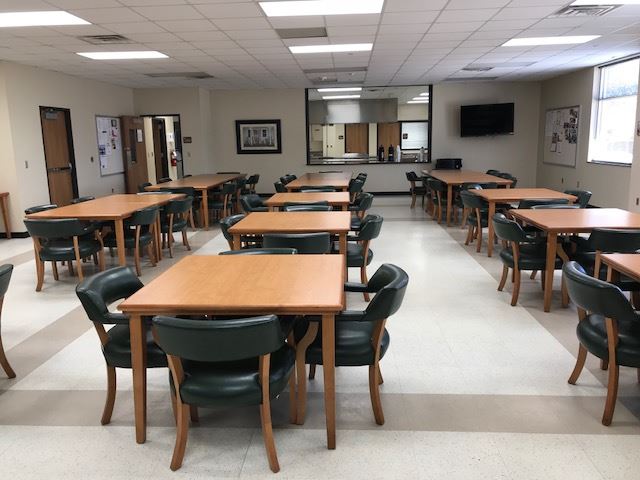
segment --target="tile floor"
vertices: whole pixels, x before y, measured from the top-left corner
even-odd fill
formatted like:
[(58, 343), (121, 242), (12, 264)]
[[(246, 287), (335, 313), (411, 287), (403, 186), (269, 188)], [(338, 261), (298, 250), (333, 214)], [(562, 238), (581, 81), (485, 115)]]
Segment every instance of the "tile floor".
[[(575, 310), (560, 308), (559, 290), (555, 292), (553, 312), (542, 313), (542, 293), (538, 281), (524, 280), (519, 305), (511, 308), (509, 286), (501, 293), (496, 291), (501, 266), (498, 260), (463, 245), (465, 230), (438, 226), (420, 208), (410, 209), (408, 197), (376, 197), (373, 210), (386, 218), (381, 235), (372, 246), (375, 253), (371, 273), (383, 262), (396, 263), (409, 273), (411, 280), (402, 309), (387, 323), (393, 342), (382, 364), (385, 382), (382, 388), (386, 422), (382, 428), (374, 424), (369, 401), (366, 368), (342, 368), (337, 371), (338, 449), (326, 451), (322, 397), (322, 374), (309, 384), (308, 419), (303, 427), (288, 425), (286, 394), (273, 403), (275, 433), (281, 468), (278, 478), (314, 479), (375, 478), (464, 479), (640, 479), (640, 388), (632, 369), (623, 369), (620, 382), (620, 397), (612, 427), (601, 426), (606, 376), (591, 357), (576, 387), (566, 384), (577, 351)], [(37, 294), (30, 239), (0, 240), (0, 263), (13, 262), (16, 268), (5, 302), (2, 330), (5, 349), (19, 377), (15, 381), (0, 377), (0, 469), (3, 478), (23, 479), (56, 478), (271, 478), (262, 444), (257, 408), (202, 411), (200, 424), (191, 429), (183, 468), (174, 474), (168, 467), (175, 438), (165, 370), (149, 372), (149, 428), (147, 444), (137, 445), (134, 440), (130, 373), (118, 371), (118, 394), (111, 426), (99, 426), (106, 379), (98, 340), (73, 291), (75, 280), (62, 273), (60, 282), (54, 282), (48, 270), (43, 291)], [(190, 234), (194, 255), (210, 255), (228, 248), (218, 229)], [(144, 267), (142, 281), (147, 282), (187, 253), (178, 246), (176, 258), (163, 260), (157, 268)], [(348, 295), (351, 309), (363, 304), (359, 295)]]

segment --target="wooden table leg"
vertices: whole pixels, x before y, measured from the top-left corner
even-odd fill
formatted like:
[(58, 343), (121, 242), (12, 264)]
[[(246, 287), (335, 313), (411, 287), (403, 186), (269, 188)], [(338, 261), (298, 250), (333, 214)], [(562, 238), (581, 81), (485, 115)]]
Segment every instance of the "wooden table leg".
[(240, 250), (241, 248), (241, 235), (239, 234), (234, 234), (233, 237), (233, 250)]
[(544, 297), (544, 311), (549, 312), (551, 308), (551, 304), (553, 288), (553, 281), (555, 262), (557, 250), (557, 233), (548, 231), (547, 238), (546, 267)]
[(322, 351), (324, 382), (324, 396), (327, 434), (327, 445), (328, 449), (336, 449), (336, 426), (335, 371), (335, 314), (322, 314)]
[(487, 253), (488, 257), (492, 257), (494, 242), (494, 228), (493, 224), (492, 219), (495, 213), (496, 205), (495, 201), (489, 201), (488, 220), (488, 234)]
[(447, 220), (447, 227), (451, 226), (450, 225), (451, 216), (452, 210), (452, 203), (453, 185), (448, 183), (447, 188), (447, 208), (446, 212)]
[(131, 314), (129, 322), (130, 324), (130, 338), (132, 362), (134, 408), (136, 439), (137, 444), (146, 442), (146, 403), (147, 388), (146, 383), (146, 326), (141, 315), (137, 314)]
[(114, 219), (116, 240), (116, 245), (118, 256), (118, 261), (120, 266), (126, 266), (126, 252), (124, 232), (123, 218)]
[(274, 212), (278, 210), (276, 209), (279, 207), (273, 206), (269, 206), (269, 210), (270, 212)]
[(343, 211), (347, 211), (348, 210), (348, 206), (347, 204), (343, 204), (341, 207), (342, 212)]
[(5, 231), (7, 239), (11, 239), (11, 228), (9, 212), (7, 205), (7, 196), (0, 196), (0, 207), (2, 211), (3, 220), (5, 228)]
[(160, 261), (162, 258), (162, 234), (160, 217), (159, 214), (156, 220), (155, 232), (156, 254), (156, 261)]
[(203, 224), (205, 229), (208, 230), (209, 228), (209, 222), (208, 199), (208, 193), (207, 189), (203, 189), (202, 191), (201, 210), (203, 212), (204, 220)]
[(345, 255), (345, 259), (346, 258), (347, 252), (347, 236), (346, 232), (343, 232), (339, 234), (339, 253)]

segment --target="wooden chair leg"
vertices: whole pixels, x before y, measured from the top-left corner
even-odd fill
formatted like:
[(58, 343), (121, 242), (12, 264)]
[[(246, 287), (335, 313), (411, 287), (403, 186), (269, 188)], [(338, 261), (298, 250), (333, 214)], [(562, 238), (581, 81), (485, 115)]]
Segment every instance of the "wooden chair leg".
[(147, 246), (147, 253), (151, 262), (152, 266), (156, 266), (156, 261), (154, 247), (153, 249), (152, 243), (149, 243)]
[(4, 351), (1, 335), (0, 337), (0, 364), (8, 377), (9, 378), (15, 378), (16, 376), (15, 372), (14, 371), (9, 363)]
[(381, 386), (384, 382), (384, 380), (381, 371), (380, 367), (378, 364), (378, 369), (379, 383)]
[(141, 272), (140, 257), (139, 243), (137, 243), (134, 249), (134, 257), (135, 265), (137, 276), (141, 276)]
[[(361, 283), (366, 284), (368, 283), (368, 281), (366, 269), (366, 265), (363, 265), (360, 269), (360, 273)], [(370, 301), (370, 297), (368, 292), (363, 292), (363, 296), (365, 301), (369, 302)]]
[(262, 430), (264, 442), (269, 464), (271, 470), (275, 473), (279, 472), (280, 469), (273, 434), (270, 405), (268, 397), (260, 406), (260, 411)]
[(579, 346), (579, 350), (574, 369), (567, 383), (574, 385), (578, 379), (585, 364), (586, 359), (587, 355), (587, 350), (581, 343)]
[(177, 417), (177, 426), (176, 441), (170, 467), (172, 471), (178, 470), (181, 467), (185, 452), (188, 435), (189, 421), (189, 406), (178, 400), (177, 405), (178, 416)]
[(310, 322), (307, 331), (302, 339), (297, 343), (296, 350), (296, 362), (297, 384), (297, 406), (296, 423), (300, 425), (304, 424), (306, 405), (306, 368), (305, 364), (306, 356), (306, 351), (309, 346), (316, 338), (319, 328), (319, 322)]
[(172, 410), (174, 418), (174, 423), (177, 425), (178, 418), (177, 401), (175, 394), (172, 391), (171, 396)]
[(544, 291), (546, 282), (546, 273), (545, 271), (541, 271), (541, 287), (542, 291)]
[(188, 249), (186, 250), (191, 251), (191, 248), (188, 239), (186, 230), (183, 230), (182, 233), (183, 245)]
[(511, 305), (514, 306), (516, 305), (518, 300), (521, 280), (521, 273), (519, 269), (515, 268), (514, 267), (515, 279), (513, 289)]
[[(84, 277), (83, 272), (82, 260), (80, 256), (79, 245), (77, 236), (73, 236), (73, 240), (75, 255), (75, 260), (77, 267), (79, 281), (83, 281)], [(71, 265), (72, 261), (68, 263)]]
[(375, 364), (369, 366), (369, 387), (372, 406), (373, 411), (376, 423), (379, 425), (383, 425), (385, 421), (380, 397), (379, 386), (380, 375), (379, 374), (377, 362)]
[(530, 276), (531, 281), (532, 280), (535, 280), (536, 276), (538, 271), (537, 270), (533, 270)]
[(476, 252), (478, 253), (481, 251), (483, 235), (483, 231), (481, 226), (479, 225), (477, 228), (478, 233), (477, 235), (477, 239)]
[(416, 197), (415, 193), (412, 192), (411, 197), (412, 195), (412, 200), (410, 208), (414, 208), (415, 206), (416, 201)]
[(569, 304), (569, 300), (570, 301), (568, 292), (564, 275), (563, 274), (561, 281), (561, 304), (563, 308), (567, 308)]
[(618, 387), (619, 367), (615, 362), (615, 358), (609, 360), (609, 372), (607, 392), (605, 407), (602, 419), (602, 425), (608, 426), (611, 424), (616, 404)]
[(67, 261), (68, 271), (68, 272), (70, 276), (74, 276), (73, 262), (71, 260)]
[[(309, 377), (308, 375), (309, 380), (313, 380), (315, 379), (316, 369), (316, 364), (310, 364)], [(639, 376), (640, 374), (640, 368), (639, 370)]]
[(193, 405), (190, 405), (189, 408), (190, 414), (190, 418), (192, 423), (199, 423), (199, 415), (197, 406)]
[(36, 265), (37, 281), (36, 292), (40, 292), (42, 288), (44, 279), (44, 261), (40, 260), (39, 256), (36, 256)]
[(600, 369), (604, 371), (606, 371), (608, 368), (608, 364), (606, 360), (602, 359), (600, 361)]
[[(294, 372), (290, 375), (289, 380), (289, 420), (291, 424), (296, 424), (297, 412), (297, 402), (296, 373), (294, 369)], [(287, 343), (295, 349), (296, 347), (295, 339), (293, 333), (290, 333), (287, 339)]]
[(469, 245), (473, 235), (473, 226), (469, 224), (468, 229), (467, 236), (465, 240), (465, 245)]
[(50, 263), (52, 264), (52, 269), (54, 280), (58, 281), (59, 279), (59, 275), (57, 267), (57, 263), (58, 262), (54, 261)]
[(502, 276), (499, 283), (498, 290), (499, 291), (503, 291), (503, 289), (506, 283), (508, 276), (509, 272), (509, 268), (505, 265), (503, 265), (503, 271)]
[(116, 394), (116, 371), (115, 367), (107, 365), (107, 395), (105, 403), (101, 420), (101, 424), (105, 425), (110, 423), (114, 406)]

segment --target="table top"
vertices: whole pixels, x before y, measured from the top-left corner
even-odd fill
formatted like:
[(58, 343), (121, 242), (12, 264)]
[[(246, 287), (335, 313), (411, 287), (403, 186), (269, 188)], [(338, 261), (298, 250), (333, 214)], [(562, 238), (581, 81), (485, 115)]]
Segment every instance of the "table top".
[(246, 174), (208, 174), (196, 175), (164, 183), (149, 186), (145, 188), (150, 191), (164, 188), (171, 188), (192, 187), (196, 189), (207, 189), (215, 187), (236, 179), (246, 177)]
[(605, 254), (601, 255), (601, 258), (604, 263), (610, 266), (615, 270), (640, 282), (640, 254), (626, 253), (628, 254), (615, 253), (613, 254)]
[(577, 197), (561, 192), (544, 188), (511, 188), (507, 189), (496, 189), (468, 190), (488, 201), (517, 201), (525, 199), (567, 199), (571, 202), (577, 201)]
[(234, 234), (292, 233), (311, 233), (318, 232), (345, 233), (350, 231), (351, 225), (351, 212), (345, 211), (330, 211), (328, 212), (252, 212), (229, 229), (229, 233)]
[(291, 189), (298, 189), (305, 186), (315, 187), (332, 186), (342, 188), (348, 187), (350, 181), (352, 176), (351, 172), (347, 172), (343, 173), (307, 173), (286, 185), (286, 188)]
[(53, 219), (68, 218), (91, 219), (109, 219), (124, 218), (129, 216), (136, 211), (147, 207), (164, 205), (170, 201), (184, 197), (184, 194), (147, 194), (143, 195), (131, 194), (117, 194), (98, 198), (88, 201), (56, 208), (28, 215), (27, 218), (36, 219)]
[(350, 194), (347, 192), (310, 192), (306, 193), (294, 192), (288, 193), (277, 193), (263, 202), (267, 206), (281, 206), (287, 203), (306, 203), (326, 201), (331, 205), (347, 205), (350, 201)]
[(449, 185), (460, 185), (466, 183), (487, 183), (491, 182), (500, 185), (509, 185), (513, 182), (511, 180), (498, 177), (480, 172), (469, 170), (434, 170), (428, 171), (423, 169), (422, 174), (427, 174)]
[(625, 210), (614, 208), (586, 208), (584, 209), (514, 209), (509, 211), (513, 216), (546, 231), (565, 232), (569, 233), (588, 232), (596, 228), (619, 228), (640, 229), (640, 214), (630, 212)]
[(157, 277), (118, 306), (121, 311), (154, 314), (202, 313), (275, 314), (333, 313), (343, 310), (343, 286), (345, 278), (344, 258), (340, 255), (291, 255), (211, 256), (191, 255), (184, 258)]

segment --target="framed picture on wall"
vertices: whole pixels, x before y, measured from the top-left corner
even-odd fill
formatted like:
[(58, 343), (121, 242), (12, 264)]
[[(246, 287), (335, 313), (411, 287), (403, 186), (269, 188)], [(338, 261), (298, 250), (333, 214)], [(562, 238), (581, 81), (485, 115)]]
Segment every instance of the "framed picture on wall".
[(278, 154), (282, 153), (281, 137), (281, 123), (278, 118), (273, 120), (236, 120), (236, 141), (238, 154)]

